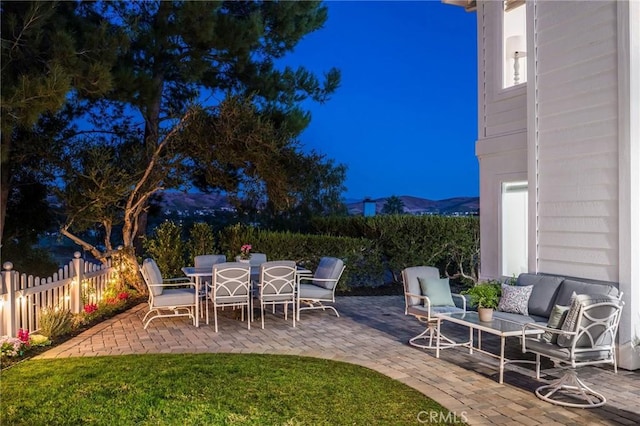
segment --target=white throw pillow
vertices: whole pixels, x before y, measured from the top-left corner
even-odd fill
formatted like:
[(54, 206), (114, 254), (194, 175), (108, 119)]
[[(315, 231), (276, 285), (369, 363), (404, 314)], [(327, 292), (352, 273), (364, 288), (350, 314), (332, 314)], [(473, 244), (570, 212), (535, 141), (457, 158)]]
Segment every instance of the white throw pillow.
[(515, 286), (502, 284), (502, 295), (499, 302), (498, 309), (500, 311), (525, 315), (528, 315), (528, 303), (533, 289), (533, 285), (527, 286)]

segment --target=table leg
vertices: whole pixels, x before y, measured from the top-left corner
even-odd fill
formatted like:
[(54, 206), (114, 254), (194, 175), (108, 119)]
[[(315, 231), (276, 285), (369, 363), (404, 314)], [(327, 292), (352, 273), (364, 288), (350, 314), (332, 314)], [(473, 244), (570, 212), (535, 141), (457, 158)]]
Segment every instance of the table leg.
[(200, 296), (200, 281), (199, 277), (196, 277), (196, 288), (195, 293), (196, 297), (195, 318), (195, 326), (199, 328), (199, 315), (200, 315), (199, 311), (200, 303), (201, 303)]
[(474, 342), (473, 335), (473, 327), (469, 327), (469, 354), (473, 354), (473, 340)]
[(504, 336), (501, 336), (500, 360), (500, 362), (499, 369), (500, 367), (499, 376), (499, 383), (502, 384), (503, 382), (504, 368), (505, 360), (504, 356), (505, 338)]
[[(439, 317), (436, 321), (437, 325), (436, 326), (437, 331), (436, 346), (436, 358), (439, 358), (440, 349), (441, 321)], [(428, 322), (427, 325), (429, 326)]]

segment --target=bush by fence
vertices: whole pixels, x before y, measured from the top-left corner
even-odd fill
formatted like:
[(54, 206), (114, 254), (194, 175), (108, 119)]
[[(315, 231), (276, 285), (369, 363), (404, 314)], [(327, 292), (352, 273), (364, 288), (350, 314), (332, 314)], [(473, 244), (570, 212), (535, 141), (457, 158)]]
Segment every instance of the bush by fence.
[(314, 233), (370, 239), (377, 243), (386, 265), (397, 281), (401, 270), (406, 267), (420, 265), (429, 265), (438, 267), (442, 275), (446, 274), (470, 281), (477, 281), (479, 262), (479, 221), (477, 217), (416, 216), (403, 215), (386, 215), (370, 217), (350, 217), (316, 218), (311, 222)]
[[(437, 266), (443, 275), (476, 280), (479, 260), (479, 224), (477, 218), (468, 217), (412, 216), (391, 215), (375, 217), (318, 218), (313, 221), (314, 234), (268, 231), (238, 224), (227, 227), (216, 234), (211, 253), (222, 253), (232, 260), (238, 254), (242, 245), (251, 243), (254, 252), (266, 253), (269, 259), (290, 259), (313, 270), (322, 256), (332, 256), (344, 259), (347, 266), (341, 285), (342, 289), (360, 286), (377, 286), (390, 280), (399, 281), (399, 272), (407, 266), (426, 265)], [(183, 265), (193, 264), (193, 250), (185, 250), (196, 240), (204, 240), (210, 246), (212, 231), (206, 224), (196, 224), (189, 231), (188, 243), (174, 241), (177, 235), (186, 236), (187, 232), (171, 222), (165, 222), (157, 228), (146, 244), (148, 255), (155, 258), (164, 275), (179, 275), (180, 258)]]

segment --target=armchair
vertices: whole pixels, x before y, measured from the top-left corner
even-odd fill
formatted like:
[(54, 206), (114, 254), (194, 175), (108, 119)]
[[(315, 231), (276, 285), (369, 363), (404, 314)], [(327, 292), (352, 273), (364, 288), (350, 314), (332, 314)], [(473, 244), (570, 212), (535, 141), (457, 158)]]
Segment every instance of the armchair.
[[(297, 310), (298, 320), (300, 320), (300, 310), (320, 309), (324, 310), (329, 309), (333, 310), (338, 318), (339, 314), (334, 306), (326, 305), (322, 303), (335, 303), (335, 291), (339, 280), (345, 268), (344, 262), (340, 259), (332, 257), (322, 257), (313, 276), (300, 276), (297, 299)], [(300, 307), (301, 302), (307, 306)]]
[[(523, 326), (522, 353), (530, 352), (536, 354), (536, 378), (540, 380), (540, 357), (545, 356), (566, 369), (565, 374), (559, 379), (547, 385), (540, 386), (535, 392), (540, 399), (554, 404), (571, 407), (592, 408), (606, 404), (606, 398), (601, 394), (588, 387), (577, 375), (576, 368), (587, 365), (612, 364), (617, 373), (615, 354), (615, 340), (624, 302), (618, 297), (607, 295), (592, 295), (582, 294), (575, 297), (560, 329), (532, 323)], [(524, 336), (524, 332), (528, 327), (546, 331), (544, 335), (551, 336), (557, 335), (557, 339), (552, 338)]]
[(198, 318), (197, 311), (198, 309), (196, 284), (192, 282), (187, 278), (163, 279), (160, 271), (156, 263), (153, 259), (148, 258), (144, 260), (140, 270), (148, 289), (149, 295), (148, 303), (149, 310), (142, 320), (145, 330), (152, 320), (163, 317), (172, 317), (187, 316), (191, 318), (195, 326), (198, 327)]
[[(440, 318), (436, 315), (440, 313), (461, 312), (466, 311), (466, 299), (461, 295), (451, 293), (448, 284), (448, 280), (440, 282), (440, 273), (438, 268), (426, 266), (406, 267), (402, 272), (402, 276), (405, 298), (405, 315), (410, 315), (428, 326), (423, 332), (409, 340), (409, 345), (425, 349), (438, 349), (462, 345), (450, 339), (438, 331)], [(422, 288), (429, 289), (427, 284), (434, 281), (436, 290), (432, 294), (426, 293)], [(446, 303), (442, 304), (437, 299), (446, 299)], [(424, 339), (428, 339), (427, 343), (420, 343)], [(440, 342), (438, 346), (437, 342), (438, 338)]]

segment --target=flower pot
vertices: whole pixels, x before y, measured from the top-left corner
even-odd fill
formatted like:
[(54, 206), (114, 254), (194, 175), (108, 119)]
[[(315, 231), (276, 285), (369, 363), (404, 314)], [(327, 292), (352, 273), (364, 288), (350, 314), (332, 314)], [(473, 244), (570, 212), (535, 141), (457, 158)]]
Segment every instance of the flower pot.
[(238, 259), (238, 262), (245, 263), (250, 263), (250, 259)]
[(479, 321), (484, 322), (488, 322), (492, 321), (493, 313), (493, 309), (491, 308), (478, 308)]

